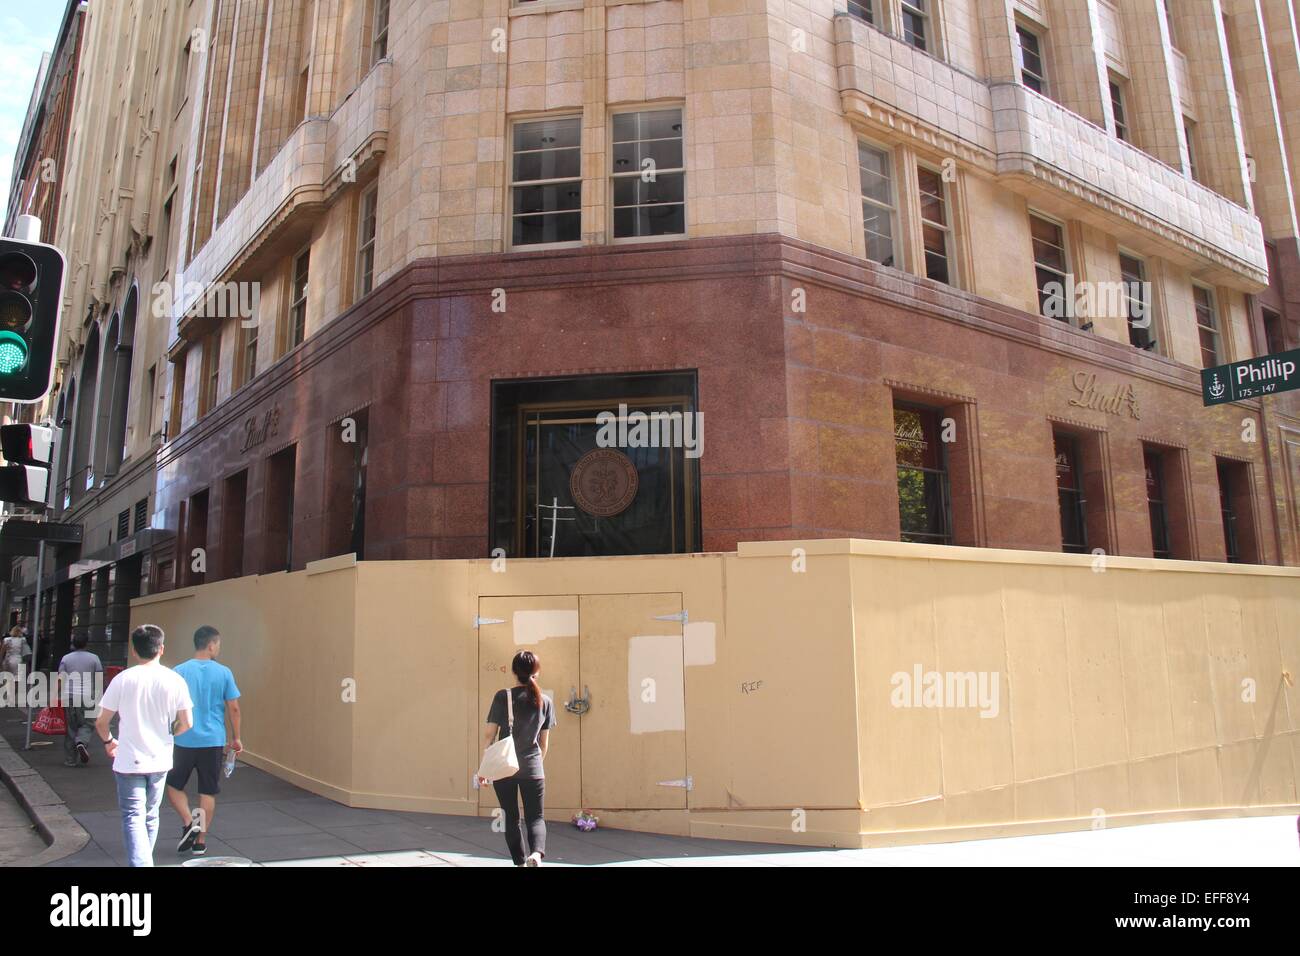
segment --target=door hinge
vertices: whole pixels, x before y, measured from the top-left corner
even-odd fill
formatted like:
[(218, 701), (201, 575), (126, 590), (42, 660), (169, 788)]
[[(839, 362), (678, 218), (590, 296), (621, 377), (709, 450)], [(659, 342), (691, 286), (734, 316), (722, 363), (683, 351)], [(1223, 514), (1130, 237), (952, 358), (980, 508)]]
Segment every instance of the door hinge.
[(689, 623), (688, 610), (684, 609), (680, 612), (675, 614), (655, 616), (653, 620), (662, 621), (674, 621), (683, 623), (684, 625)]
[(658, 786), (669, 787), (678, 787), (683, 788), (689, 791), (693, 791), (693, 778), (688, 775), (685, 779), (681, 779), (668, 781), (662, 781), (658, 782)]
[(501, 624), (507, 623), (504, 619), (487, 618), (475, 616), (474, 621), (474, 628), (477, 629), (484, 625)]

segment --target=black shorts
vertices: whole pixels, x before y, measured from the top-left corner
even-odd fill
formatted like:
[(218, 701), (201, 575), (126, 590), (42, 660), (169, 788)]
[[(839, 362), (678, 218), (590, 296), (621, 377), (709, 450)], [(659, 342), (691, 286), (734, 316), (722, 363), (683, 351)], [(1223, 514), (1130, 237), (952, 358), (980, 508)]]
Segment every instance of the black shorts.
[(224, 747), (191, 748), (175, 745), (174, 749), (173, 768), (169, 771), (166, 781), (167, 786), (179, 790), (184, 790), (193, 771), (197, 771), (198, 779), (198, 791), (200, 795), (216, 796), (220, 791), (219, 783), (222, 773)]

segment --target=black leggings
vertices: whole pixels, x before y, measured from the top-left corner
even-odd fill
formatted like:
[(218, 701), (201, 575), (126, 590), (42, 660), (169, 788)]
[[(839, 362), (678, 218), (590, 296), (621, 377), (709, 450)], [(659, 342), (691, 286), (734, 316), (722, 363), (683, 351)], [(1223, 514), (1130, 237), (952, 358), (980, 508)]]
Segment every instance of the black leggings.
[[(545, 782), (543, 778), (526, 778), (510, 777), (492, 782), (504, 815), (505, 836), (514, 864), (522, 864), (529, 853), (536, 852), (545, 857), (546, 829), (543, 814)], [(519, 802), (521, 796), (523, 801), (524, 819), (520, 819)], [(524, 849), (525, 830), (529, 850)]]

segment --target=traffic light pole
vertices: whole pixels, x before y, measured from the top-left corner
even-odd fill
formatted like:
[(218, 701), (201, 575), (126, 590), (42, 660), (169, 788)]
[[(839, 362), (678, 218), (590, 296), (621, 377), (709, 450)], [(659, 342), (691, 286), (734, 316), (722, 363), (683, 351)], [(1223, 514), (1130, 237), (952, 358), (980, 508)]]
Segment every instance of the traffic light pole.
[[(44, 540), (38, 542), (35, 601), (35, 620), (32, 637), (32, 673), (36, 669), (39, 658), (40, 640), (42, 624), (44, 563), (46, 548)], [(29, 680), (27, 692), (26, 723), (26, 735), (25, 750), (32, 750), (32, 704), (30, 691), (31, 685)]]
[[(35, 672), (38, 665), (44, 619), (44, 579), (46, 543), (43, 538), (37, 540), (37, 554), (36, 583), (34, 609), (34, 624), (32, 636), (32, 657), (31, 672)], [(25, 750), (31, 750), (32, 724), (32, 705), (29, 682), (26, 712), (26, 733)], [(62, 427), (54, 426), (52, 432), (51, 464), (55, 461), (62, 447)], [(53, 485), (53, 475), (47, 483), (46, 498), (47, 513), (54, 494)]]

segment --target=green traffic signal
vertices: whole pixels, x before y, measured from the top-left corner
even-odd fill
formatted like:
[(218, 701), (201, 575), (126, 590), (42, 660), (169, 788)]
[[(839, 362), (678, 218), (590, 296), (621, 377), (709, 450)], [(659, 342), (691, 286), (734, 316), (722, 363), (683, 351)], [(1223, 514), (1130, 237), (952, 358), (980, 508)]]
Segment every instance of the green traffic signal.
[(58, 339), (65, 261), (59, 249), (43, 243), (0, 237), (0, 401), (25, 403), (38, 402), (47, 394), (52, 384)]
[(0, 330), (0, 376), (8, 376), (22, 371), (27, 362), (29, 353), (26, 342), (20, 335), (8, 330)]

